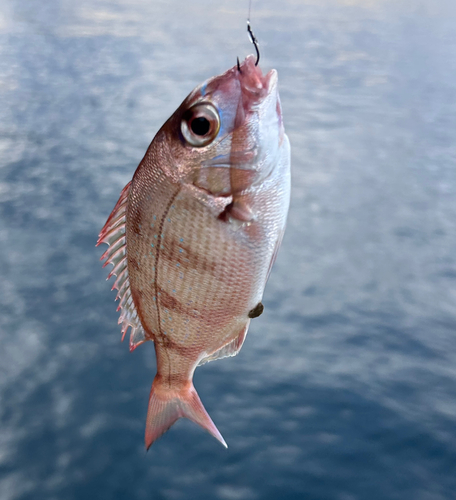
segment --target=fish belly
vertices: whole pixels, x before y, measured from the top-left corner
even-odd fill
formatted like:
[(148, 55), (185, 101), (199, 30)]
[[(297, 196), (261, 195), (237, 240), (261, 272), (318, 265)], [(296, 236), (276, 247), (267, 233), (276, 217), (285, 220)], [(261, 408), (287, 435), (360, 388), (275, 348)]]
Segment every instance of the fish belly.
[(261, 257), (254, 245), (250, 244), (248, 234), (230, 227), (227, 223), (219, 220), (214, 212), (195, 198), (193, 190), (170, 183), (170, 196), (165, 201), (152, 191), (147, 210), (135, 210), (142, 215), (127, 234), (127, 252), (132, 292), (144, 329), (154, 341), (174, 346), (195, 362), (206, 354), (211, 354), (230, 341), (243, 329), (248, 321), (248, 313), (260, 299), (259, 281)]

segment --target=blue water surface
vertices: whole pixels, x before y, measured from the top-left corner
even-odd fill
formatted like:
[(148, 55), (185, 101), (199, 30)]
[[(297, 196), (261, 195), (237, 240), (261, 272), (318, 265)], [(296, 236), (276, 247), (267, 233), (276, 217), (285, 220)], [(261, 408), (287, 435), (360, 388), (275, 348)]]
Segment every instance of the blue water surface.
[(143, 438), (148, 395), (156, 367), (152, 342), (129, 354), (127, 344), (121, 344), (114, 297), (98, 259), (103, 250), (93, 248), (99, 231), (158, 128), (198, 83), (230, 67), (252, 50), (245, 31), (247, 1), (58, 0), (3, 0), (0, 12), (0, 468), (0, 500), (185, 500), (303, 499), (308, 500), (450, 500), (456, 497), (456, 3), (452, 0), (265, 0), (253, 3), (252, 24), (261, 45), (263, 69), (277, 68), (286, 129), (292, 145), (293, 189), (287, 235), (265, 293), (265, 313), (253, 322), (241, 355), (198, 368), (194, 386), (229, 446), (227, 450), (190, 421), (181, 420), (145, 454)]

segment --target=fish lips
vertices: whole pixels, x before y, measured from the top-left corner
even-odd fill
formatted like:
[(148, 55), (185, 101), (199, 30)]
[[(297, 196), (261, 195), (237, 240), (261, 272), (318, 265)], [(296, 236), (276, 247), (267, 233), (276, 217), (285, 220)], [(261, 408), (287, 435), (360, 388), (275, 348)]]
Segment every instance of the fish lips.
[[(238, 113), (236, 126), (241, 126), (247, 114), (256, 112), (260, 109), (274, 104), (279, 115), (279, 120), (281, 123), (281, 108), (277, 89), (278, 81), (278, 75), (276, 70), (272, 69), (265, 75), (263, 75), (261, 68), (255, 65), (256, 58), (252, 55), (248, 55), (236, 72), (236, 77), (239, 82), (241, 93), (240, 105), (242, 103), (242, 109), (238, 109)], [(279, 106), (276, 106), (276, 101), (279, 101)]]
[(241, 85), (241, 89), (247, 94), (251, 94), (252, 98), (262, 99), (276, 90), (278, 77), (275, 69), (270, 70), (266, 75), (263, 75), (261, 68), (255, 65), (255, 57), (249, 54), (240, 66), (237, 72), (237, 77)]

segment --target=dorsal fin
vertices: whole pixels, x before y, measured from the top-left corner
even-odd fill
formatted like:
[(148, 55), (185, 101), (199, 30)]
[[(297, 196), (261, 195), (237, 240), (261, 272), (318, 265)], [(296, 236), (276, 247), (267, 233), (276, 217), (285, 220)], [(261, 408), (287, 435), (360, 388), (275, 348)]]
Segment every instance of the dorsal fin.
[(107, 243), (109, 247), (99, 260), (105, 260), (103, 267), (111, 264), (114, 266), (107, 279), (114, 275), (117, 277), (112, 289), (118, 289), (116, 300), (120, 300), (117, 310), (122, 310), (118, 322), (121, 326), (122, 340), (123, 341), (127, 330), (131, 326), (130, 343), (130, 350), (134, 350), (138, 345), (145, 341), (145, 335), (133, 301), (130, 288), (127, 264), (125, 227), (126, 223), (126, 215), (128, 200), (131, 184), (131, 182), (126, 185), (122, 191), (118, 201), (99, 235), (97, 246), (103, 243)]

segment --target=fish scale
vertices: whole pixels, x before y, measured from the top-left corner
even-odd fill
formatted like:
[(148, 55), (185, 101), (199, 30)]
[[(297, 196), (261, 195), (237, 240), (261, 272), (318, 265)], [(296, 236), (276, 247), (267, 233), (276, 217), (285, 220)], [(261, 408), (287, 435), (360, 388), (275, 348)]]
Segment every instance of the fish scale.
[[(263, 313), (261, 302), (265, 286), (282, 239), (289, 205), (290, 177), (289, 143), (283, 128), (276, 73), (273, 69), (265, 77), (249, 55), (243, 63), (208, 81), (194, 90), (158, 132), (100, 234), (99, 242), (111, 245), (102, 258), (114, 266), (111, 274), (116, 274), (122, 334), (131, 326), (130, 343), (131, 351), (146, 340), (154, 341), (158, 369), (150, 392), (145, 439), (147, 448), (179, 418), (186, 417), (200, 425), (226, 446), (223, 438), (201, 403), (192, 382), (195, 367), (210, 361), (236, 355), (243, 345), (251, 319)], [(198, 127), (193, 130), (191, 122), (198, 119)]]

